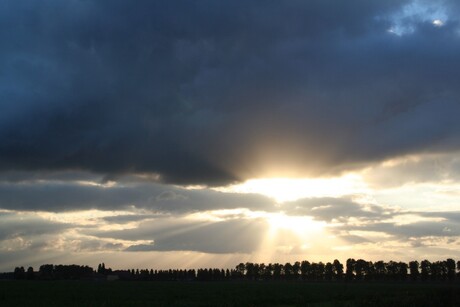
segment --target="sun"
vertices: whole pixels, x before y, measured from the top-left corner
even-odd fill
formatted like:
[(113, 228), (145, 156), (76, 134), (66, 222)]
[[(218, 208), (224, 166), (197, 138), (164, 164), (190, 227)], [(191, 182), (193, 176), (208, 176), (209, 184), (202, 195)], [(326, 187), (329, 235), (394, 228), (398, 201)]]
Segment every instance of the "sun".
[(243, 193), (252, 193), (261, 194), (273, 198), (279, 203), (310, 197), (339, 197), (345, 195), (363, 193), (368, 189), (362, 178), (362, 177), (356, 174), (348, 174), (340, 177), (324, 178), (277, 178), (255, 179), (248, 180), (243, 183), (222, 188), (217, 189), (224, 192)]

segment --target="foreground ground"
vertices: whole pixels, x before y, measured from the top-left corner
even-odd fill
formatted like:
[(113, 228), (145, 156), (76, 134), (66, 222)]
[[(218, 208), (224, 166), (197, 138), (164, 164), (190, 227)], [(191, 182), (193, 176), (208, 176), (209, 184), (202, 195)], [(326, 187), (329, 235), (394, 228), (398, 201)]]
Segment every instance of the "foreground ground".
[(325, 283), (278, 282), (133, 282), (51, 281), (0, 281), (0, 306), (460, 306), (460, 284), (438, 283), (439, 284), (411, 283)]

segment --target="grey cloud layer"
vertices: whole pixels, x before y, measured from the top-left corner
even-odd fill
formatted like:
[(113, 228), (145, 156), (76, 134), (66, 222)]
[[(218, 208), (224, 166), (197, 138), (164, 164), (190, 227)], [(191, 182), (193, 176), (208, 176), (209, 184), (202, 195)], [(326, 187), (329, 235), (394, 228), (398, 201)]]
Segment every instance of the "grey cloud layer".
[[(312, 198), (284, 204), (280, 209), (285, 213), (294, 216), (307, 216), (312, 217), (317, 221), (324, 221), (328, 232), (333, 234), (338, 238), (349, 244), (378, 244), (390, 240), (404, 244), (411, 244), (415, 248), (424, 246), (425, 242), (429, 242), (449, 239), (456, 243), (460, 237), (460, 229), (458, 225), (459, 211), (447, 212), (426, 212), (406, 211), (374, 205), (357, 203), (349, 198), (336, 199), (330, 198)], [(87, 229), (83, 233), (97, 238), (134, 241), (139, 240), (153, 241), (149, 244), (139, 244), (133, 243), (125, 251), (173, 251), (177, 250), (196, 251), (210, 253), (250, 253), (256, 251), (268, 230), (268, 224), (262, 219), (255, 219), (240, 217), (236, 218), (223, 216), (224, 220), (220, 221), (205, 221), (189, 220), (182, 218), (161, 217), (145, 219), (142, 215), (132, 216), (131, 221), (141, 221), (137, 227), (124, 230), (104, 231)], [(277, 235), (276, 242), (282, 245), (303, 244), (296, 235), (287, 230), (281, 230)], [(121, 225), (125, 223), (125, 215), (119, 218), (115, 217), (109, 221)]]
[(364, 176), (366, 182), (375, 187), (380, 188), (388, 188), (401, 186), (407, 183), (426, 183), (449, 182), (458, 182), (460, 178), (460, 156), (458, 152), (454, 152), (449, 154), (420, 156), (416, 158), (408, 158), (398, 162), (393, 165), (382, 165), (371, 168)]
[(0, 240), (12, 239), (20, 237), (33, 237), (45, 235), (56, 234), (61, 232), (74, 226), (74, 225), (50, 221), (33, 215), (23, 215), (10, 212), (6, 213), (4, 212), (0, 212)]
[[(147, 244), (133, 245), (127, 248), (127, 251), (195, 251), (209, 253), (250, 253), (257, 250), (267, 230), (267, 223), (262, 220), (230, 220), (219, 222), (205, 222), (199, 223), (195, 222), (180, 224), (176, 224), (172, 221), (167, 221), (169, 227), (154, 229), (146, 223), (135, 230), (127, 231), (123, 231), (123, 233), (128, 232), (130, 237), (153, 240), (152, 244)], [(113, 232), (109, 234), (105, 233), (104, 236), (112, 236), (115, 238), (125, 234)], [(154, 221), (152, 226), (157, 226)]]
[(427, 240), (453, 238), (454, 241), (460, 238), (460, 228), (458, 224), (460, 212), (456, 211), (440, 212), (420, 212), (400, 209), (371, 204), (364, 204), (356, 202), (350, 197), (341, 198), (309, 198), (287, 203), (280, 208), (287, 214), (295, 216), (310, 216), (319, 221), (324, 221), (331, 225), (330, 230), (340, 238), (351, 244), (384, 242), (390, 239), (406, 243), (411, 242), (415, 247), (423, 246), (423, 242)]
[[(0, 213), (0, 246), (6, 248), (9, 243), (16, 249), (37, 251), (46, 250), (71, 250), (75, 252), (112, 251), (146, 252), (151, 251), (191, 251), (216, 254), (249, 253), (257, 251), (270, 229), (269, 222), (261, 218), (255, 218), (242, 214), (237, 216), (231, 212), (221, 215), (219, 220), (196, 219), (186, 215), (151, 214), (147, 209), (144, 214), (134, 209), (133, 214), (108, 216), (92, 220), (92, 225), (69, 224), (59, 223), (40, 217), (34, 213), (24, 213), (4, 212)], [(428, 244), (435, 247), (442, 241), (450, 240), (453, 244), (458, 244), (460, 237), (460, 229), (458, 225), (460, 212), (428, 212), (406, 211), (374, 205), (357, 203), (348, 197), (340, 199), (326, 198), (305, 199), (285, 204), (278, 209), (292, 216), (305, 216), (312, 217), (317, 221), (324, 221), (327, 232), (334, 235), (348, 244), (377, 244), (389, 241), (412, 245), (412, 248), (420, 248)], [(271, 240), (280, 246), (300, 245), (304, 243), (292, 231), (282, 230)], [(116, 226), (115, 230), (105, 230), (107, 225)], [(54, 247), (51, 242), (59, 242), (59, 247)], [(2, 250), (0, 254), (1, 259), (4, 255)], [(124, 226), (128, 222), (133, 224)], [(188, 207), (189, 212), (194, 210)]]
[(389, 210), (377, 205), (367, 204), (369, 205), (363, 205), (353, 201), (351, 197), (344, 197), (340, 198), (307, 198), (283, 204), (280, 209), (289, 215), (308, 216), (312, 216), (317, 220), (330, 222), (335, 221), (346, 221), (351, 218), (362, 219), (369, 221), (377, 221), (381, 219), (391, 217), (395, 214), (395, 210)]
[[(63, 180), (26, 180), (21, 182), (0, 181), (0, 208), (13, 210), (36, 211), (48, 211), (57, 212), (96, 209), (102, 210), (145, 209), (158, 212), (179, 214), (181, 213), (211, 210), (245, 208), (257, 211), (258, 210), (271, 211), (275, 209), (275, 202), (270, 198), (255, 194), (241, 194), (217, 192), (208, 189), (196, 190), (189, 190), (182, 188), (154, 183), (138, 182), (125, 182), (121, 181), (119, 185), (112, 187), (107, 187), (92, 185), (83, 185), (77, 181)], [(89, 178), (94, 180), (94, 176)]]
[(413, 19), (415, 33), (399, 37), (386, 31), (391, 27), (391, 14), (402, 10), (409, 1), (212, 1), (56, 1), (6, 1), (1, 3), (0, 100), (0, 170), (84, 169), (109, 175), (137, 172), (159, 174), (165, 182), (218, 185), (269, 173), (276, 167), (298, 175), (328, 173), (368, 162), (419, 151), (443, 151), (459, 148), (459, 102), (460, 40), (458, 34), (458, 6), (443, 0), (450, 13), (444, 27), (434, 27), (429, 21)]

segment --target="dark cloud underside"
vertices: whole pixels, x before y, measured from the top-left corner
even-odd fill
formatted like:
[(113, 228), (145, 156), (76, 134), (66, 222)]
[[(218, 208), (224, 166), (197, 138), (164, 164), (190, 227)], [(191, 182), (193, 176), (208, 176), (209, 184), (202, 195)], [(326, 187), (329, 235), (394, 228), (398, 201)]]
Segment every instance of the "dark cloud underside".
[(388, 32), (395, 14), (402, 11), (407, 1), (55, 1), (4, 1), (0, 5), (0, 85), (0, 170), (87, 170), (112, 176), (125, 173), (157, 173), (164, 182), (217, 185), (268, 174), (314, 175), (333, 172), (377, 160), (420, 151), (445, 151), (459, 148), (458, 136), (460, 50), (458, 6), (447, 1), (443, 2), (449, 12), (449, 18), (442, 27), (436, 27), (428, 20), (412, 18), (414, 32), (400, 36)]
[(0, 208), (12, 210), (61, 212), (94, 209), (109, 211), (113, 210), (134, 209), (146, 209), (156, 212), (172, 213), (177, 214), (212, 210), (246, 208), (256, 211), (260, 210), (271, 211), (275, 209), (275, 202), (270, 198), (256, 194), (245, 194), (225, 193), (208, 190), (188, 190), (171, 186), (156, 184), (136, 184), (129, 186), (117, 186), (109, 188), (91, 185), (83, 185), (70, 182), (52, 182), (38, 182), (16, 184), (12, 183), (0, 183)]

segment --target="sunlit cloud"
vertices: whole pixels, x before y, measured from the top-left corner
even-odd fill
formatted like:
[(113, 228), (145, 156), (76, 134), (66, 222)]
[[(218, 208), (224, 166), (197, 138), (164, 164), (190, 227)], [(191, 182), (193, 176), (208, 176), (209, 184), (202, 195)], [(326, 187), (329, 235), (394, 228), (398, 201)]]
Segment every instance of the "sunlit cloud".
[(368, 189), (366, 184), (359, 175), (350, 174), (341, 177), (329, 178), (312, 178), (302, 179), (280, 178), (255, 179), (249, 180), (243, 183), (226, 187), (216, 188), (216, 190), (231, 193), (253, 193), (265, 195), (274, 199), (278, 202), (283, 202), (290, 201), (302, 198), (315, 197), (339, 197), (345, 195), (365, 193)]

